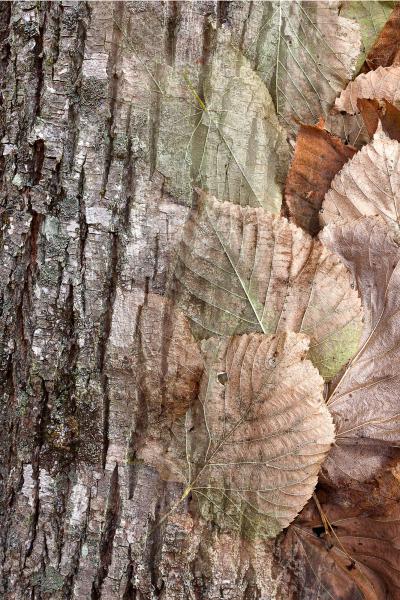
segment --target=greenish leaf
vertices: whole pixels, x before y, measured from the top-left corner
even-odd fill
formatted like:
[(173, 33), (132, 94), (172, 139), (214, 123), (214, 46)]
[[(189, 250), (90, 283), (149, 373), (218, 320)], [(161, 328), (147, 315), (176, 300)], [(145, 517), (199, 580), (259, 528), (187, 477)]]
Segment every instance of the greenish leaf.
[(273, 333), (280, 331), (305, 332), (311, 339), (310, 358), (326, 379), (332, 377), (356, 351), (361, 327), (361, 310), (357, 292), (352, 288), (348, 272), (335, 256), (325, 249), (321, 243), (283, 218), (271, 215), (260, 209), (237, 206), (231, 203), (222, 203), (204, 194), (199, 207), (187, 224), (176, 261), (173, 282), (173, 291), (180, 306), (192, 322), (194, 331), (201, 337), (213, 335), (229, 335), (254, 331)]
[[(398, 230), (389, 227), (382, 216), (363, 216), (356, 220), (342, 221), (324, 228), (323, 237), (329, 247), (338, 253), (351, 270), (358, 284), (365, 309), (366, 321), (360, 348), (338, 381), (327, 402), (337, 427), (338, 443), (331, 456), (336, 477), (340, 479), (345, 473), (359, 482), (368, 479), (377, 474), (387, 449), (400, 446), (400, 422), (399, 395), (400, 375), (398, 367), (400, 359), (400, 314), (399, 305), (400, 283), (400, 253)], [(356, 458), (362, 456), (362, 466)]]
[(348, 1), (344, 2), (340, 13), (343, 17), (347, 17), (355, 20), (360, 26), (363, 49), (359, 57), (357, 64), (357, 71), (362, 65), (366, 56), (373, 45), (377, 37), (390, 15), (390, 14), (396, 3), (395, 1), (387, 0), (377, 1), (379, 0), (362, 1), (359, 0), (355, 1)]
[(340, 2), (313, 2), (284, 1), (280, 2), (262, 2), (254, 3), (246, 23), (244, 40), (237, 40), (261, 77), (265, 82), (275, 102), (277, 113), (284, 124), (295, 132), (298, 122), (313, 124), (322, 116), (326, 116), (337, 95), (352, 77), (354, 73), (361, 46), (360, 28), (358, 24), (340, 14)]
[(157, 137), (158, 145), (156, 168), (166, 177), (166, 189), (177, 198), (190, 203), (193, 183), (224, 199), (238, 204), (261, 207), (270, 212), (279, 213), (282, 197), (281, 189), (287, 173), (289, 160), (289, 149), (286, 132), (279, 124), (273, 102), (267, 89), (246, 58), (230, 44), (229, 34), (220, 29), (203, 85), (204, 101), (197, 93), (198, 82), (192, 79), (190, 70), (166, 68), (160, 85), (165, 91), (160, 96), (160, 113)]

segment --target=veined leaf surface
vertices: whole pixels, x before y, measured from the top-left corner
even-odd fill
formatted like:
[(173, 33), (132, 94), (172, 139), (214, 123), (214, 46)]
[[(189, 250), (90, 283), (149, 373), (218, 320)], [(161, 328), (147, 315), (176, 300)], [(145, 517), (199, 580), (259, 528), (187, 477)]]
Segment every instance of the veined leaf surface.
[(267, 214), (261, 209), (245, 208), (229, 203), (222, 203), (213, 198), (203, 194), (199, 209), (187, 224), (178, 254), (173, 283), (173, 288), (179, 305), (190, 319), (198, 336), (229, 335), (254, 331), (273, 333), (280, 331), (305, 332), (311, 339), (310, 358), (326, 379), (332, 377), (356, 351), (361, 330), (361, 308), (356, 290), (352, 289), (349, 274), (337, 258), (304, 231), (282, 218)]
[(331, 183), (331, 189), (327, 192), (322, 207), (321, 221), (324, 224), (342, 219), (356, 219), (361, 216), (375, 215), (379, 214), (389, 223), (394, 224), (399, 223), (400, 199), (400, 145), (398, 141), (391, 139), (379, 128), (370, 143), (362, 148), (351, 160), (347, 162)]
[[(362, 217), (356, 221), (340, 224), (331, 225), (324, 230), (323, 239), (328, 246), (340, 255), (355, 277), (361, 294), (365, 313), (366, 324), (360, 349), (348, 366), (328, 400), (328, 405), (337, 426), (337, 443), (357, 445), (369, 441), (398, 446), (400, 442), (400, 408), (398, 398), (400, 375), (398, 367), (400, 359), (400, 316), (399, 308), (400, 286), (400, 248), (395, 233), (381, 217)], [(331, 457), (345, 473), (360, 472), (356, 462), (346, 459), (346, 453), (339, 454), (334, 448)], [(363, 469), (367, 475), (369, 470), (366, 463)], [(382, 452), (377, 445), (376, 454)]]
[(275, 102), (277, 113), (287, 128), (295, 132), (298, 122), (310, 124), (316, 123), (320, 116), (325, 116), (332, 105), (336, 96), (353, 76), (361, 47), (360, 27), (356, 22), (339, 15), (340, 2), (316, 2), (282, 1), (255, 3), (248, 19), (243, 47), (246, 54), (252, 61), (257, 71), (265, 82)]
[(188, 484), (185, 493), (195, 493), (203, 517), (214, 521), (224, 528), (237, 530), (248, 537), (273, 538), (292, 521), (314, 490), (320, 465), (335, 438), (332, 420), (323, 400), (323, 380), (309, 360), (304, 360), (308, 347), (308, 339), (305, 335), (289, 333), (276, 336), (252, 334), (227, 338), (212, 338), (202, 343), (206, 366), (201, 385), (199, 402), (194, 405), (187, 423), (187, 438)]
[(160, 96), (160, 124), (158, 132), (158, 150), (156, 166), (166, 177), (166, 188), (176, 197), (190, 202), (192, 185), (196, 184), (221, 198), (242, 205), (257, 206), (274, 213), (279, 213), (282, 199), (282, 185), (286, 177), (289, 161), (289, 149), (286, 132), (278, 122), (273, 101), (265, 85), (243, 54), (232, 46), (228, 32), (220, 30), (208, 64), (205, 69), (205, 78), (203, 83), (204, 99), (200, 98), (196, 90), (196, 81), (191, 79), (191, 69), (165, 67), (162, 79), (162, 85), (166, 92)]
[(365, 59), (366, 54), (368, 54), (380, 32), (389, 17), (392, 10), (396, 3), (390, 0), (378, 0), (370, 1), (353, 0), (344, 2), (340, 14), (344, 17), (352, 18), (360, 25), (361, 35), (363, 46), (363, 50), (360, 55), (358, 60), (357, 67), (361, 67)]
[(383, 99), (387, 100), (393, 104), (399, 106), (400, 100), (400, 66), (392, 66), (390, 67), (379, 67), (374, 71), (369, 71), (368, 73), (359, 75), (354, 81), (350, 82), (346, 88), (342, 92), (339, 98), (336, 99), (335, 108), (340, 111), (344, 111), (352, 115), (358, 113), (357, 98), (374, 99)]
[(348, 160), (353, 157), (356, 151), (354, 147), (345, 144), (338, 138), (332, 135), (324, 129), (323, 124), (313, 125), (302, 125), (299, 130), (296, 141), (295, 152), (285, 185), (285, 200), (288, 207), (291, 220), (306, 231), (312, 234), (316, 234), (320, 228), (319, 212), (325, 195), (329, 188), (333, 178)]

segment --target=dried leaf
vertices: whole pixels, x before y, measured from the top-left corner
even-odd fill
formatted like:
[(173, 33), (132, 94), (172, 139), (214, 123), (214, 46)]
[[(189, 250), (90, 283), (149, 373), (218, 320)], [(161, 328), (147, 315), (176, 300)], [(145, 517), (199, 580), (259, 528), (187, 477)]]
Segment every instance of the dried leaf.
[(136, 417), (134, 440), (134, 461), (143, 461), (157, 469), (163, 480), (183, 481), (184, 462), (176, 436), (182, 435), (182, 419), (190, 405), (197, 397), (204, 364), (200, 349), (192, 335), (187, 319), (169, 300), (156, 294), (148, 294), (138, 316), (136, 336), (136, 346), (133, 351), (133, 363), (131, 367), (136, 375), (138, 393), (139, 412)]
[[(390, 229), (381, 217), (363, 217), (356, 221), (328, 226), (324, 231), (322, 237), (330, 249), (338, 253), (352, 272), (360, 291), (365, 312), (366, 325), (360, 349), (342, 375), (327, 402), (337, 427), (337, 445), (345, 444), (355, 446), (366, 443), (366, 439), (390, 446), (400, 444), (400, 409), (398, 399), (400, 376), (398, 366), (400, 358), (400, 328), (399, 313), (400, 277), (400, 251), (395, 232)], [(353, 475), (358, 479), (362, 478), (356, 463), (344, 452), (337, 452), (335, 447), (331, 456), (338, 468), (348, 474)], [(373, 452), (370, 457), (364, 459), (362, 471), (370, 474), (371, 470), (368, 466), (368, 461), (373, 460)], [(382, 452), (378, 445), (375, 453)]]
[(370, 141), (370, 136), (369, 136), (363, 120), (360, 114), (351, 115), (339, 113), (333, 108), (325, 120), (325, 129), (329, 131), (332, 135), (339, 137), (345, 144), (350, 144), (358, 149)]
[(180, 200), (191, 203), (192, 185), (196, 184), (221, 198), (243, 205), (259, 206), (274, 213), (279, 213), (282, 199), (282, 185), (286, 177), (289, 161), (289, 147), (286, 139), (287, 134), (278, 122), (273, 101), (266, 87), (244, 56), (230, 44), (229, 31), (218, 30), (216, 46), (212, 52), (210, 62), (205, 69), (205, 78), (203, 83), (204, 99), (200, 98), (195, 88), (195, 80), (191, 80), (189, 69), (175, 68), (164, 68), (161, 80), (165, 93), (160, 96), (160, 113), (158, 131), (158, 150), (155, 167), (166, 177), (166, 189)]
[(370, 51), (379, 33), (384, 26), (396, 2), (386, 0), (362, 1), (361, 0), (343, 2), (342, 8), (340, 12), (341, 16), (354, 19), (360, 26), (361, 34), (363, 45), (363, 52), (360, 54), (357, 66), (361, 67), (365, 59), (366, 54)]
[(285, 180), (289, 163), (289, 147), (286, 139), (287, 133), (279, 124), (272, 99), (265, 85), (244, 56), (232, 47), (226, 33), (222, 29), (219, 33), (218, 42), (208, 69), (204, 87), (205, 103), (208, 110), (203, 113), (202, 134), (205, 140), (203, 154), (199, 160), (199, 182), (202, 188), (222, 200), (228, 200), (244, 206), (261, 207), (270, 212), (279, 213), (282, 199), (282, 185)]
[(301, 577), (303, 583), (299, 599), (308, 600), (307, 592), (316, 587), (324, 592), (326, 598), (349, 600), (400, 600), (400, 591), (398, 584), (398, 567), (400, 559), (400, 550), (398, 542), (400, 531), (400, 512), (399, 503), (400, 497), (399, 470), (397, 466), (384, 471), (368, 488), (346, 487), (338, 489), (323, 486), (317, 495), (323, 519), (314, 502), (310, 502), (293, 525), (289, 529), (281, 547), (282, 557), (290, 564), (296, 557), (297, 575)]
[(140, 389), (146, 403), (147, 421), (153, 424), (166, 420), (170, 422), (185, 414), (190, 404), (197, 396), (199, 383), (203, 368), (203, 361), (200, 349), (191, 332), (189, 323), (184, 315), (167, 299), (155, 294), (148, 294), (140, 312), (137, 333), (138, 342), (135, 354), (135, 368), (137, 372)]
[(374, 98), (387, 100), (395, 105), (400, 103), (400, 66), (393, 66), (388, 68), (378, 67), (376, 71), (371, 71), (365, 74), (360, 74), (354, 81), (350, 82), (342, 92), (339, 98), (336, 99), (335, 108), (340, 111), (344, 111), (350, 114), (356, 114), (359, 110), (357, 104), (358, 98), (374, 99)]
[[(400, 75), (400, 67), (390, 67), (386, 69), (381, 67), (374, 71), (360, 75), (351, 83), (347, 87), (336, 101), (335, 109), (329, 114), (325, 124), (325, 128), (345, 141), (359, 148), (370, 141), (371, 134), (370, 121), (365, 128), (364, 121), (359, 114), (360, 108), (357, 103), (363, 98), (385, 98), (393, 102), (398, 102), (399, 94), (397, 89)], [(389, 109), (387, 117), (381, 120), (385, 132), (393, 131), (396, 122), (394, 111)], [(395, 133), (391, 139), (397, 139)], [(383, 125), (386, 120), (387, 126)], [(338, 114), (338, 110), (343, 111)]]
[(393, 65), (400, 64), (400, 5), (397, 3), (387, 22), (374, 45), (368, 54), (366, 60), (367, 65), (371, 69), (377, 69), (379, 66), (386, 67)]
[(289, 172), (285, 187), (285, 199), (288, 206), (290, 216), (294, 223), (312, 234), (316, 234), (320, 230), (319, 217), (319, 212), (324, 197), (330, 186), (332, 179), (348, 160), (354, 156), (356, 149), (351, 146), (344, 145), (339, 138), (333, 136), (325, 130), (323, 124), (315, 126), (301, 125), (297, 138), (294, 157)]
[(202, 343), (206, 358), (206, 370), (201, 383), (200, 402), (193, 407), (187, 428), (188, 485), (185, 493), (193, 492), (199, 503), (201, 514), (224, 528), (238, 530), (246, 537), (273, 538), (290, 523), (311, 495), (316, 484), (319, 467), (334, 439), (334, 430), (330, 415), (323, 401), (323, 380), (309, 361), (304, 359), (308, 348), (308, 337), (289, 333), (276, 336), (254, 334), (224, 338), (212, 338)]
[(384, 132), (388, 135), (389, 138), (400, 142), (400, 111), (390, 103), (384, 100), (383, 101), (363, 99), (359, 99), (357, 103), (359, 110), (371, 139), (376, 132), (380, 122)]
[(313, 124), (322, 116), (326, 116), (338, 93), (353, 76), (361, 47), (361, 39), (359, 25), (352, 20), (339, 15), (339, 2), (283, 1), (281, 2), (258, 2), (253, 5), (247, 21), (245, 35), (242, 41), (244, 52), (253, 62), (257, 71), (265, 82), (275, 102), (277, 113), (285, 125), (294, 132), (297, 128), (298, 122)]
[(356, 351), (361, 327), (361, 311), (357, 292), (352, 289), (348, 273), (336, 257), (323, 248), (322, 244), (283, 218), (267, 214), (260, 209), (244, 208), (228, 203), (220, 203), (214, 198), (203, 194), (198, 211), (193, 214), (185, 229), (174, 275), (173, 288), (179, 305), (190, 319), (197, 336), (226, 335), (255, 331), (270, 333), (281, 331), (305, 332), (311, 339), (310, 359), (326, 378), (332, 377)]
[(379, 214), (384, 217), (387, 222), (395, 224), (399, 222), (398, 212), (400, 208), (400, 147), (399, 142), (390, 139), (382, 130), (378, 130), (371, 143), (362, 148), (343, 168), (332, 181), (331, 188), (326, 195), (322, 207), (321, 221), (324, 224), (341, 219), (355, 219), (363, 215), (374, 215)]

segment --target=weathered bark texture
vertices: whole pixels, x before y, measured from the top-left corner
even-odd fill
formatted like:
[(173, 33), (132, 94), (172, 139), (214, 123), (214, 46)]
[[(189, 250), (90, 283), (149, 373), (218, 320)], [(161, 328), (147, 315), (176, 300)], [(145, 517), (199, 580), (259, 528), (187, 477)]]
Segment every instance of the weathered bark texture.
[(283, 575), (274, 561), (274, 543), (240, 541), (219, 532), (211, 524), (194, 523), (189, 500), (158, 528), (153, 526), (182, 493), (181, 485), (162, 482), (156, 470), (134, 459), (136, 449), (147, 432), (146, 398), (135, 385), (131, 354), (138, 316), (148, 293), (165, 294), (169, 266), (192, 202), (174, 198), (161, 170), (158, 144), (161, 113), (163, 137), (169, 126), (168, 112), (160, 113), (161, 98), (154, 73), (161, 75), (166, 66), (191, 64), (191, 82), (201, 97), (204, 66), (215, 32), (230, 16), (243, 40), (251, 3), (201, 2), (65, 2), (0, 2), (0, 24), (2, 96), (0, 125), (3, 151), (0, 165), (2, 181), (1, 240), (2, 379), (5, 383), (1, 413), (3, 509), (1, 533), (2, 598), (9, 600), (48, 599), (220, 599), (242, 600), (289, 597), (287, 590), (277, 591)]

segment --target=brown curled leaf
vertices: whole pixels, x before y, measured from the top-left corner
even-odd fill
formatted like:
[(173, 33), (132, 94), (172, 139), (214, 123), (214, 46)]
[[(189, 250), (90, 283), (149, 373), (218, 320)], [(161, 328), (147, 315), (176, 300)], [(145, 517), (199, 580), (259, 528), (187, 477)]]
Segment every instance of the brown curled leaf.
[(381, 101), (374, 99), (358, 99), (357, 105), (371, 139), (376, 132), (380, 121), (383, 130), (389, 138), (400, 142), (400, 110), (399, 110), (389, 102), (385, 100)]
[(301, 124), (297, 138), (294, 157), (290, 168), (285, 187), (285, 198), (289, 211), (290, 218), (293, 222), (313, 235), (320, 230), (319, 217), (319, 212), (324, 197), (330, 186), (332, 179), (348, 160), (354, 156), (356, 149), (352, 146), (343, 144), (340, 139), (326, 131), (322, 123), (315, 126)]
[(314, 490), (320, 466), (334, 439), (332, 420), (323, 400), (323, 380), (309, 360), (304, 360), (309, 342), (306, 336), (292, 333), (269, 336), (254, 333), (230, 338), (211, 338), (202, 343), (206, 364), (198, 402), (194, 404), (187, 422), (187, 493), (192, 492), (198, 501), (202, 517), (215, 522), (224, 529), (237, 530), (247, 538), (273, 538), (292, 521)]
[(293, 562), (300, 568), (303, 585), (298, 600), (306, 600), (310, 591), (316, 587), (324, 593), (326, 598), (349, 600), (400, 600), (400, 590), (398, 583), (398, 567), (400, 560), (400, 548), (398, 542), (400, 534), (400, 473), (398, 464), (383, 470), (378, 477), (365, 486), (361, 487), (355, 484), (349, 487), (334, 488), (323, 485), (317, 495), (317, 503), (311, 500), (288, 531), (281, 546), (281, 557), (289, 568)]
[(328, 115), (325, 122), (325, 129), (342, 140), (346, 144), (350, 144), (358, 149), (362, 148), (370, 139), (362, 118), (360, 114), (350, 115), (346, 113), (338, 113), (334, 108)]
[(398, 3), (394, 9), (372, 48), (367, 55), (366, 59), (366, 63), (369, 68), (373, 70), (378, 68), (379, 66), (384, 67), (400, 64), (400, 6)]

